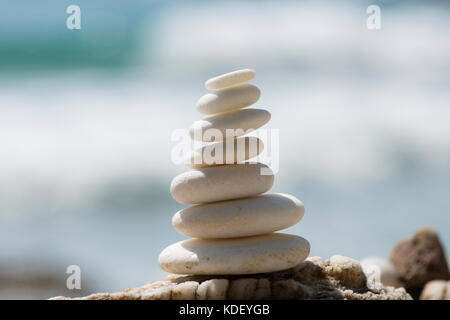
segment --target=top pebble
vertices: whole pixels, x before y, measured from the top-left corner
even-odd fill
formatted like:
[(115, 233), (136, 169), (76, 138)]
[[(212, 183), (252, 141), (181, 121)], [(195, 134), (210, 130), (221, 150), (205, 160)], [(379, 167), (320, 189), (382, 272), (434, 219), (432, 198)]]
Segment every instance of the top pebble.
[(251, 69), (243, 69), (224, 74), (210, 79), (205, 82), (205, 87), (210, 90), (218, 90), (226, 88), (245, 82), (252, 80), (255, 76), (255, 71)]

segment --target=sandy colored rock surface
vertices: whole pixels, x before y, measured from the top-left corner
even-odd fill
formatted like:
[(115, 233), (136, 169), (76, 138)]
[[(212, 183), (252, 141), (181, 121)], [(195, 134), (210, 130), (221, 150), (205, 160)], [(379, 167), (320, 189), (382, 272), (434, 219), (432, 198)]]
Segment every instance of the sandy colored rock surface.
[(420, 298), (422, 300), (450, 300), (450, 281), (440, 280), (434, 280), (427, 283), (421, 293)]
[[(222, 276), (171, 276), (161, 281), (152, 282), (137, 288), (132, 288), (116, 293), (98, 293), (75, 299), (90, 300), (101, 300), (146, 299), (154, 300), (159, 299), (167, 300), (172, 299), (204, 299), (208, 300), (227, 299), (316, 299), (387, 300), (410, 300), (411, 296), (402, 288), (384, 287), (368, 287), (365, 281), (365, 276), (359, 263), (355, 260), (341, 256), (335, 256), (328, 260), (324, 260), (318, 257), (312, 257), (295, 267), (288, 270), (277, 272), (252, 275)], [(63, 297), (56, 297), (51, 299), (59, 300), (70, 299)]]

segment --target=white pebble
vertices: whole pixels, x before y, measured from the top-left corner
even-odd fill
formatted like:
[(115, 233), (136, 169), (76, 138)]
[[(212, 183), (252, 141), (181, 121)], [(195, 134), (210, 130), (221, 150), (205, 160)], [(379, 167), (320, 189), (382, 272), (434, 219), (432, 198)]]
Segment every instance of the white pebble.
[(265, 110), (249, 108), (225, 113), (212, 116), (194, 122), (189, 129), (190, 138), (194, 140), (206, 142), (219, 141), (244, 135), (256, 130), (265, 124), (270, 120), (271, 116), (269, 112)]
[(263, 141), (255, 137), (242, 137), (235, 139), (229, 139), (225, 142), (221, 142), (213, 143), (193, 151), (188, 155), (185, 161), (185, 165), (192, 168), (197, 169), (210, 166), (229, 164), (236, 164), (252, 158), (258, 155), (263, 151), (264, 147)]
[(215, 114), (246, 107), (256, 102), (260, 96), (260, 90), (255, 86), (248, 84), (239, 85), (205, 94), (197, 102), (197, 109), (200, 113), (207, 114)]
[[(183, 204), (195, 204), (204, 203), (241, 198), (257, 195), (267, 191), (273, 186), (274, 176), (269, 167), (260, 163), (246, 163), (242, 164), (227, 165), (204, 168), (185, 172), (175, 177), (172, 181), (170, 191), (174, 199)], [(261, 174), (262, 169), (269, 172), (271, 174)]]
[(264, 235), (250, 237), (227, 239), (191, 239), (176, 243), (164, 249), (159, 256), (158, 262), (161, 268), (168, 272), (178, 274), (207, 274), (211, 275), (218, 274), (251, 274), (278, 271), (291, 268), (304, 261), (309, 254), (310, 248), (308, 241), (301, 237), (282, 233), (271, 233)]
[(226, 88), (238, 84), (252, 80), (255, 76), (255, 71), (251, 69), (243, 69), (224, 74), (218, 76), (210, 79), (205, 82), (205, 87), (210, 90), (216, 90)]
[(172, 223), (176, 230), (182, 234), (190, 237), (205, 238), (230, 238), (250, 236), (269, 233), (287, 228), (297, 223), (304, 216), (304, 207), (301, 201), (291, 195), (283, 194), (265, 194), (257, 196), (243, 199), (225, 201), (188, 207), (177, 212), (172, 219)]

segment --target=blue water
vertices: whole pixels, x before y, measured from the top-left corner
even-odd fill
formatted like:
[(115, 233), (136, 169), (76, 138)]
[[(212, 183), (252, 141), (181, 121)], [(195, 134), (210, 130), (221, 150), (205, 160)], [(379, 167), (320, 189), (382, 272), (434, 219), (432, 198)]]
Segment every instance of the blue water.
[[(118, 211), (111, 209), (94, 212), (53, 213), (50, 217), (31, 219), (19, 225), (2, 225), (0, 234), (1, 242), (9, 245), (1, 251), (1, 261), (45, 261), (63, 274), (68, 265), (76, 264), (81, 267), (85, 285), (93, 291), (116, 291), (162, 278), (166, 274), (157, 267), (157, 256), (165, 246), (185, 238), (174, 231), (170, 223), (172, 214), (182, 206), (172, 203), (157, 208), (133, 209)], [(450, 236), (447, 231), (450, 225), (447, 215), (450, 205), (448, 180), (428, 181), (411, 176), (409, 181), (387, 181), (377, 184), (364, 186), (356, 190), (348, 191), (320, 186), (310, 183), (300, 183), (294, 187), (274, 187), (273, 192), (282, 191), (294, 194), (304, 201), (306, 209), (305, 217), (295, 226), (285, 231), (302, 236), (310, 241), (312, 247), (311, 254), (326, 257), (336, 254), (342, 254), (359, 259), (374, 255), (387, 257), (394, 244), (401, 239), (408, 236), (424, 224), (437, 229), (445, 246), (450, 248)], [(68, 294), (62, 290), (61, 294)]]

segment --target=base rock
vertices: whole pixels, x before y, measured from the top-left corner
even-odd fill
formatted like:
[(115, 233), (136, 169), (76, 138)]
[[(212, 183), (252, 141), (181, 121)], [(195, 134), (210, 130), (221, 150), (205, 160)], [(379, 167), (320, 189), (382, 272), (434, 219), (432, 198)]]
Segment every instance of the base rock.
[[(170, 276), (163, 280), (149, 283), (140, 287), (127, 289), (122, 292), (114, 293), (97, 293), (84, 297), (73, 299), (90, 300), (190, 300), (212, 300), (235, 299), (248, 300), (271, 299), (333, 299), (368, 300), (410, 300), (411, 296), (402, 288), (385, 287), (378, 283), (375, 287), (367, 282), (365, 275), (358, 261), (347, 257), (337, 255), (328, 260), (324, 260), (319, 257), (311, 257), (295, 267), (284, 271), (251, 275), (219, 276)], [(61, 300), (72, 299), (60, 296), (52, 298), (52, 300)]]

